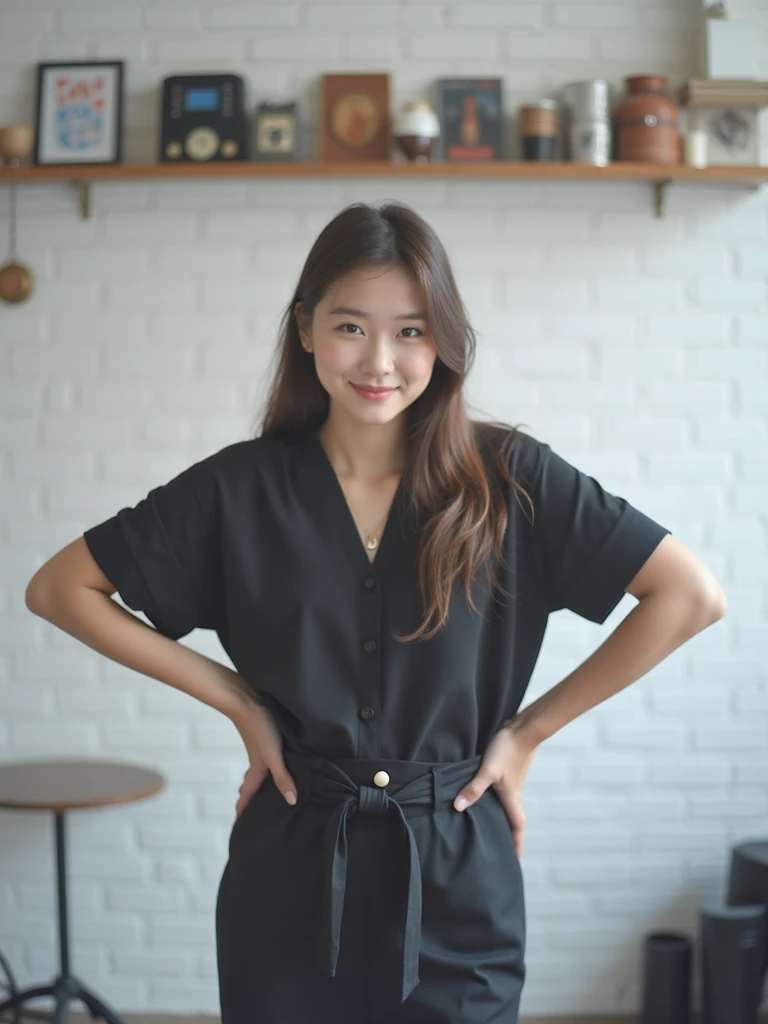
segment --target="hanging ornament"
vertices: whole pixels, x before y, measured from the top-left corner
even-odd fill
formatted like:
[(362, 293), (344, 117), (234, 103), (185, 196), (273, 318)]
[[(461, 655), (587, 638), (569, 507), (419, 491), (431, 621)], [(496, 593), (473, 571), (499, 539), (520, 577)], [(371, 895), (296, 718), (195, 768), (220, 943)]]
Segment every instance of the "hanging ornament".
[[(16, 180), (11, 175), (8, 185), (9, 209), (9, 260), (0, 267), (0, 299), (11, 304), (20, 303), (27, 299), (34, 289), (34, 278), (31, 270), (16, 258), (17, 231)], [(7, 164), (13, 171), (19, 166), (21, 161), (30, 152), (33, 138), (31, 129), (21, 125), (0, 128), (0, 164)]]

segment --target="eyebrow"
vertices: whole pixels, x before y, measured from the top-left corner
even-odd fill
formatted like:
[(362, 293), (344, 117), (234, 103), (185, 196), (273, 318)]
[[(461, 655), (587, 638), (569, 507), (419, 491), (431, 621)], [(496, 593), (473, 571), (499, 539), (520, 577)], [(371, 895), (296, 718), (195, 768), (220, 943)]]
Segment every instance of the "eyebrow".
[[(329, 315), (342, 314), (356, 316), (362, 318), (367, 318), (370, 316), (365, 311), (352, 307), (342, 306), (338, 306), (329, 311)], [(394, 319), (427, 320), (426, 314), (421, 311), (415, 311), (396, 316)]]

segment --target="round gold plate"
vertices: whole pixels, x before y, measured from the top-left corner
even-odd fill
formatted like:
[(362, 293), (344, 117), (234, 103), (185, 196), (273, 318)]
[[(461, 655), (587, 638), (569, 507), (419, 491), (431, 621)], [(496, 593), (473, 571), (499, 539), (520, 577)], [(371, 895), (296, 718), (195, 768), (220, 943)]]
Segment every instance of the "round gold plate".
[(337, 140), (345, 145), (354, 147), (366, 145), (376, 137), (380, 128), (381, 120), (377, 105), (371, 96), (363, 92), (350, 92), (339, 98), (332, 107), (330, 115), (330, 122), (332, 133)]
[(9, 262), (0, 268), (0, 299), (10, 303), (19, 303), (28, 298), (33, 289), (34, 280), (31, 271), (21, 263)]

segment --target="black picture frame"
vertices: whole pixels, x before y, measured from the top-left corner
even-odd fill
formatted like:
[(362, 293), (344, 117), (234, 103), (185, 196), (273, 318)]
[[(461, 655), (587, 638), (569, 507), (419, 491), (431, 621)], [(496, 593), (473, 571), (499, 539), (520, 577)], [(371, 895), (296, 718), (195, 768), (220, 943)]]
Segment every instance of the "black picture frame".
[[(437, 79), (435, 83), (435, 109), (440, 125), (440, 133), (436, 157), (446, 162), (494, 161), (503, 158), (503, 130), (504, 118), (502, 78), (453, 77)], [(468, 133), (462, 129), (462, 123), (469, 114), (471, 114), (473, 139), (469, 140), (465, 137)]]
[[(46, 62), (37, 64), (37, 88), (33, 163), (38, 166), (75, 166), (91, 164), (117, 164), (123, 161), (123, 135), (125, 62), (121, 60), (99, 61)], [(74, 108), (69, 125), (56, 124), (57, 89), (60, 107), (68, 88), (70, 92), (70, 105)], [(99, 92), (103, 87), (104, 91), (106, 125), (100, 127), (97, 117), (92, 108), (99, 102)], [(71, 145), (62, 143), (62, 133), (65, 128), (69, 130), (69, 137), (73, 140)], [(77, 142), (81, 147), (76, 157), (73, 147)], [(68, 84), (61, 84), (66, 74), (70, 80)], [(76, 100), (81, 104), (78, 111)]]

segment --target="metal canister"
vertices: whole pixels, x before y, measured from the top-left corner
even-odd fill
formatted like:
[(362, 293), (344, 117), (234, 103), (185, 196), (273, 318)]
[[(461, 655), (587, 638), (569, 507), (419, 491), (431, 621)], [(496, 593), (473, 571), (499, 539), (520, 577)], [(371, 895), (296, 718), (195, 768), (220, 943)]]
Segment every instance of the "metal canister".
[(571, 113), (573, 122), (599, 120), (610, 120), (611, 114), (611, 88), (609, 82), (603, 79), (596, 79), (568, 83), (562, 89), (562, 95), (564, 103)]
[(610, 161), (612, 145), (611, 138), (611, 119), (612, 91), (609, 82), (603, 78), (569, 83), (562, 87), (561, 94), (563, 109), (563, 147), (569, 158), (575, 161), (605, 167)]
[(607, 120), (592, 120), (572, 122), (569, 131), (569, 143), (570, 157), (572, 161), (599, 166), (606, 166), (610, 163), (611, 153), (611, 123)]

